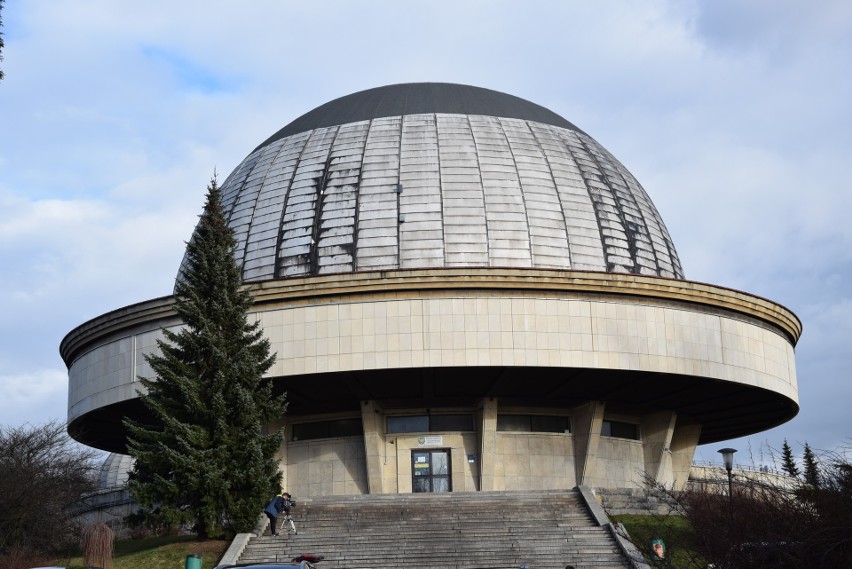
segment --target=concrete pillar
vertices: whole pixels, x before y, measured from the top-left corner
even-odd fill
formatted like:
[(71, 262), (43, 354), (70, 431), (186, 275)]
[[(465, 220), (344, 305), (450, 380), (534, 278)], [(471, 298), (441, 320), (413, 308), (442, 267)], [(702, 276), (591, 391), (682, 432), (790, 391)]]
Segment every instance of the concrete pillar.
[(672, 464), (672, 475), (673, 477), (672, 486), (675, 491), (683, 490), (689, 477), (690, 471), (701, 432), (701, 425), (694, 423), (685, 423), (679, 420), (676, 424), (670, 445)]
[(361, 408), (364, 439), (368, 489), (369, 494), (378, 494), (385, 493), (383, 482), (384, 432), (383, 423), (383, 415), (373, 400), (367, 400), (362, 402)]
[(677, 415), (670, 411), (663, 411), (644, 416), (641, 421), (641, 436), (643, 445), (645, 474), (649, 479), (662, 485), (666, 488), (670, 488), (673, 482), (672, 465), (670, 446), (675, 427)]
[(497, 450), (496, 437), (497, 412), (498, 402), (496, 398), (487, 398), (482, 400), (479, 409), (479, 467), (480, 471), (479, 484), (479, 491), (495, 491), (496, 454)]
[(605, 404), (600, 401), (592, 401), (574, 408), (571, 412), (573, 427), (574, 450), (576, 474), (576, 482), (578, 486), (589, 485), (594, 486), (597, 478), (596, 474), (597, 468), (597, 453), (604, 414)]

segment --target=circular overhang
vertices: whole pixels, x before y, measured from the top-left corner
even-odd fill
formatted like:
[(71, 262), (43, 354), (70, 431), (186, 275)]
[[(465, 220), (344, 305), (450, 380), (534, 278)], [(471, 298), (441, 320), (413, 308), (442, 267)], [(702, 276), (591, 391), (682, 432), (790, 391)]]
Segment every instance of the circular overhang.
[[(631, 275), (569, 271), (460, 269), (362, 273), (344, 281), (328, 276), (268, 282), (250, 286), (255, 299), (251, 317), (260, 319), (278, 357), (271, 373), (279, 390), (288, 392), (291, 415), (358, 411), (360, 400), (373, 399), (386, 408), (469, 406), (488, 396), (518, 405), (571, 408), (589, 400), (604, 401), (612, 412), (643, 414), (665, 409), (675, 411), (680, 420), (701, 425), (700, 444), (756, 433), (787, 421), (798, 412), (793, 349), (802, 327), (790, 310), (759, 297), (706, 284)], [(123, 417), (143, 418), (133, 379), (140, 373), (138, 358), (161, 327), (177, 325), (169, 297), (131, 306), (85, 323), (67, 335), (60, 350), (70, 370), (71, 387), (69, 431), (78, 441), (119, 453), (124, 449)], [(91, 378), (93, 363), (121, 351), (138, 355), (135, 367), (98, 378)]]

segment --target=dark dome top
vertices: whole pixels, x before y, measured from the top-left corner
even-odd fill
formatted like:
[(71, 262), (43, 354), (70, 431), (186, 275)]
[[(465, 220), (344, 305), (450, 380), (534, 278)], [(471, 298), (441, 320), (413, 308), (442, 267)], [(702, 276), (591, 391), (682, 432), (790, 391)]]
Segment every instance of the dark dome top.
[(262, 147), (287, 136), (313, 129), (385, 117), (429, 113), (439, 113), (473, 115), (481, 115), (528, 120), (574, 130), (579, 130), (576, 126), (549, 109), (515, 96), (492, 90), (473, 86), (445, 83), (408, 83), (378, 87), (344, 96), (319, 106), (291, 122), (257, 147)]
[(544, 107), (507, 94), (476, 87), (439, 83), (389, 85), (357, 93), (323, 104), (287, 125), (250, 153), (222, 184), (222, 204), (237, 242), (235, 256), (245, 282), (367, 271), (469, 267), (563, 269), (628, 273), (683, 279), (680, 261), (660, 215), (641, 185), (615, 157), (582, 130)]

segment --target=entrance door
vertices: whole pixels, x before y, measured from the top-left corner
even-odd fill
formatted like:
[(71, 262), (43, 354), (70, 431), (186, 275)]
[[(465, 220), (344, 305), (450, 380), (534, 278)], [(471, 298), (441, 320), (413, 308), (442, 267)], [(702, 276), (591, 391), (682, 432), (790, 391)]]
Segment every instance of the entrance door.
[(450, 455), (447, 449), (437, 450), (412, 450), (412, 486), (413, 492), (451, 492), (450, 475)]

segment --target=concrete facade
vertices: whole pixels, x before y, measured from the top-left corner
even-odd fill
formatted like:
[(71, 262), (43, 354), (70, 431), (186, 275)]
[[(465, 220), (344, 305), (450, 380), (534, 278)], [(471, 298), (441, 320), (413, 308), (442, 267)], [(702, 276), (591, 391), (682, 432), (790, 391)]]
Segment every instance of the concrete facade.
[[(288, 414), (270, 428), (285, 428), (288, 438), (279, 456), (288, 491), (303, 496), (408, 493), (427, 483), (455, 491), (637, 486), (647, 476), (674, 488), (685, 485), (696, 446), (756, 432), (790, 420), (799, 410), (794, 348), (802, 329), (797, 317), (779, 304), (746, 293), (685, 280), (672, 241), (647, 194), (625, 168), (589, 136), (548, 110), (504, 94), (469, 87), (432, 84), (388, 87), (345, 97), (307, 113), (254, 150), (223, 184), (224, 205), (238, 241), (237, 261), (255, 301), (249, 317), (258, 320), (278, 357), (268, 375), (291, 402)], [(84, 323), (66, 336), (60, 348), (69, 370), (69, 432), (81, 442), (119, 453), (125, 448), (120, 418), (139, 414), (137, 377), (152, 375), (143, 357), (154, 350), (162, 329), (180, 326), (171, 308), (171, 296), (119, 309)]]
[[(681, 281), (668, 281), (628, 275), (598, 275), (503, 270), (501, 284), (475, 282), (476, 290), (465, 289), (477, 277), (477, 271), (458, 271), (452, 276), (433, 271), (399, 273), (396, 291), (350, 281), (344, 294), (334, 282), (302, 282), (313, 298), (279, 294), (277, 289), (258, 287), (253, 317), (259, 319), (278, 356), (270, 376), (300, 378), (311, 374), (391, 369), (402, 382), (407, 372), (425, 367), (514, 369), (528, 375), (545, 368), (578, 368), (664, 375), (669, 389), (691, 385), (700, 377), (723, 390), (733, 386), (777, 394), (783, 400), (797, 397), (790, 314), (772, 303), (734, 291)], [(667, 485), (683, 486), (688, 476), (692, 454), (700, 439), (701, 423), (676, 411), (643, 409), (631, 414), (622, 401), (612, 411), (603, 400), (569, 405), (555, 398), (553, 406), (522, 404), (514, 397), (480, 397), (468, 406), (453, 407), (450, 411), (476, 414), (473, 432), (441, 434), (441, 445), (451, 450), (452, 488), (459, 491), (518, 489), (569, 488), (580, 483), (600, 487), (633, 487), (647, 474)], [(361, 418), (362, 436), (288, 442), (282, 453), (282, 467), (289, 490), (306, 496), (411, 491), (410, 451), (417, 448), (417, 437), (385, 432), (386, 416), (424, 413), (423, 406), (399, 407), (371, 399), (361, 401), (360, 412), (314, 413), (284, 419), (283, 426), (305, 420)], [(133, 401), (137, 387), (136, 377), (149, 373), (143, 355), (154, 350), (160, 327), (176, 326), (167, 301), (153, 301), (105, 317), (80, 336), (102, 344), (83, 352), (70, 367), (69, 416), (72, 422), (90, 410)], [(498, 433), (496, 416), (500, 413), (562, 415), (570, 419), (569, 433)], [(637, 424), (640, 440), (600, 436), (604, 419)], [(748, 408), (738, 417), (724, 419), (746, 429), (753, 418)], [(698, 306), (694, 296), (713, 292), (713, 300)], [(442, 279), (440, 290), (423, 290), (423, 283)], [(511, 293), (502, 288), (513, 278), (525, 284), (513, 283)], [(114, 338), (102, 334), (100, 324), (110, 327)], [(645, 394), (645, 406), (654, 394)], [(362, 294), (352, 291), (361, 284)]]

